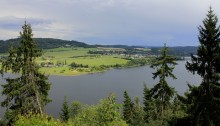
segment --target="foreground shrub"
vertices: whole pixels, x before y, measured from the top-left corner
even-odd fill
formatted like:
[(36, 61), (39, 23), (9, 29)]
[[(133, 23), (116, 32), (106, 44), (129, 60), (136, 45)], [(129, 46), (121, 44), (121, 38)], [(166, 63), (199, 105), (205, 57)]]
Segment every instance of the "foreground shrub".
[(76, 116), (73, 122), (73, 125), (76, 126), (127, 126), (126, 122), (123, 120), (120, 114), (121, 113), (120, 110), (121, 106), (116, 103), (116, 99), (114, 95), (110, 95), (108, 98), (101, 100), (99, 104), (96, 106), (90, 106), (86, 108)]
[(46, 115), (42, 116), (38, 115), (40, 114), (35, 115), (33, 114), (28, 114), (30, 115), (23, 116), (19, 115), (18, 118), (19, 119), (15, 122), (15, 126), (64, 126), (64, 125), (59, 119), (55, 120), (55, 119)]

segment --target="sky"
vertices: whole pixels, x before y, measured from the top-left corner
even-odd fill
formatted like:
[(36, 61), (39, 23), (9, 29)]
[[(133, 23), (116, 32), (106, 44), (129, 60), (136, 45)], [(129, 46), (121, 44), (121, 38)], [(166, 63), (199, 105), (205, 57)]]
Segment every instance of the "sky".
[(161, 46), (165, 43), (169, 46), (195, 46), (199, 45), (198, 38), (198, 26), (201, 25), (211, 5), (215, 13), (220, 19), (220, 0), (0, 0), (0, 39), (5, 40), (18, 37), (25, 20), (31, 24), (34, 36), (38, 38), (55, 38), (67, 40), (74, 40), (91, 44), (97, 44), (114, 45), (112, 44), (129, 45), (156, 46)]

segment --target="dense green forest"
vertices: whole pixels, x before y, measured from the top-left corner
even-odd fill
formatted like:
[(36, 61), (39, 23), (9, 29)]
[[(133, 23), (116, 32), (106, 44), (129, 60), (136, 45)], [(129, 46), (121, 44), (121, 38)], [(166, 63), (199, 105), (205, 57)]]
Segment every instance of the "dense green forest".
[[(191, 55), (191, 61), (186, 62), (186, 69), (194, 74), (198, 74), (203, 79), (199, 86), (188, 84), (190, 90), (181, 97), (175, 90), (175, 88), (171, 87), (167, 81), (167, 78), (179, 79), (172, 73), (177, 63), (175, 58), (169, 54), (169, 48), (165, 45), (160, 50), (158, 56), (151, 65), (151, 68), (155, 70), (153, 73), (153, 79), (157, 79), (158, 82), (151, 88), (150, 88), (145, 84), (142, 91), (143, 95), (143, 101), (140, 101), (138, 97), (131, 99), (128, 92), (124, 90), (124, 100), (122, 104), (118, 104), (114, 94), (110, 94), (106, 99), (102, 99), (97, 105), (85, 105), (76, 101), (69, 103), (67, 97), (65, 97), (60, 112), (60, 119), (56, 119), (51, 116), (48, 116), (44, 111), (44, 107), (50, 102), (52, 102), (48, 95), (51, 85), (48, 81), (48, 77), (39, 72), (39, 67), (35, 64), (35, 59), (42, 55), (42, 51), (38, 49), (34, 41), (31, 27), (32, 26), (25, 21), (21, 32), (18, 46), (9, 48), (8, 56), (2, 62), (2, 66), (1, 71), (2, 75), (9, 70), (13, 73), (21, 73), (17, 78), (6, 78), (6, 84), (2, 85), (3, 89), (2, 94), (5, 99), (1, 102), (1, 106), (7, 108), (4, 116), (0, 121), (0, 125), (30, 126), (33, 125), (60, 126), (64, 125), (71, 126), (220, 126), (220, 77), (220, 46), (219, 42), (220, 32), (220, 28), (218, 24), (218, 19), (211, 7), (206, 17), (203, 21), (203, 25), (198, 26), (199, 32), (198, 37), (200, 44), (197, 50), (197, 55)], [(74, 67), (80, 64), (72, 64)]]

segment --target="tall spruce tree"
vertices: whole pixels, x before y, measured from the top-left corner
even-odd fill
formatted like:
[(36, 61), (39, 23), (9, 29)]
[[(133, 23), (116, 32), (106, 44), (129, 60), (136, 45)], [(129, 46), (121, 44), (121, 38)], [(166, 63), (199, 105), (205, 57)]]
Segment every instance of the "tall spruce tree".
[(143, 101), (143, 105), (144, 105), (143, 109), (145, 113), (144, 119), (146, 123), (149, 121), (150, 114), (151, 108), (152, 110), (152, 105), (153, 101), (152, 100), (151, 93), (150, 89), (145, 85), (147, 84), (144, 84), (144, 90), (142, 91), (144, 91), (143, 95), (144, 93)]
[(9, 55), (6, 59), (2, 61), (2, 71), (8, 72), (6, 71), (11, 70), (12, 73), (17, 74), (17, 77), (13, 78), (6, 78), (6, 84), (2, 85), (3, 89), (2, 94), (3, 94), (5, 99), (1, 102), (1, 106), (6, 108), (7, 114), (5, 115), (10, 115), (11, 119), (15, 119), (15, 118), (18, 114), (22, 114), (22, 115), (26, 114), (30, 112), (34, 113), (38, 113), (42, 114), (43, 113), (43, 109), (46, 104), (51, 101), (48, 97), (48, 92), (50, 89), (50, 84), (48, 81), (48, 77), (43, 74), (39, 73), (38, 69), (39, 69), (38, 65), (35, 63), (35, 59), (40, 56), (42, 55), (41, 50), (38, 50), (35, 43), (32, 38), (33, 36), (31, 26), (29, 23), (28, 25), (26, 21), (22, 27), (23, 31), (21, 32), (20, 33), (20, 43), (18, 47), (11, 47), (9, 50)]
[(178, 64), (175, 62), (175, 58), (167, 54), (168, 52), (168, 46), (167, 48), (165, 43), (164, 45), (164, 47), (161, 51), (161, 55), (158, 57), (157, 57), (155, 62), (153, 64), (152, 62), (151, 68), (157, 68), (156, 72), (152, 73), (153, 75), (153, 79), (159, 78), (159, 83), (156, 84), (151, 90), (151, 94), (153, 98), (157, 101), (157, 105), (159, 117), (161, 120), (163, 126), (163, 121), (164, 109), (170, 104), (170, 100), (173, 96), (175, 92), (174, 89), (175, 88), (170, 87), (166, 80), (167, 77), (172, 77), (170, 78), (176, 79), (175, 75), (172, 73), (175, 65)]
[(60, 117), (64, 122), (67, 122), (69, 120), (70, 116), (70, 109), (68, 103), (67, 98), (65, 95), (64, 100), (61, 110)]
[(133, 119), (132, 123), (132, 126), (144, 126), (145, 125), (144, 114), (143, 108), (140, 103), (140, 101), (138, 97), (135, 97), (134, 102), (135, 100), (134, 109), (133, 115), (132, 118), (133, 116), (132, 121)]
[(132, 121), (134, 110), (134, 104), (128, 94), (127, 91), (124, 91), (124, 95), (123, 108), (123, 115), (124, 119), (127, 123), (131, 125), (133, 120)]
[(190, 72), (195, 73), (196, 73), (202, 77), (202, 81), (199, 87), (191, 86), (189, 84), (190, 91), (186, 96), (188, 103), (189, 108), (188, 112), (191, 116), (193, 125), (203, 126), (220, 125), (220, 84), (220, 74), (219, 76), (220, 70), (220, 40), (219, 38), (220, 34), (219, 25), (217, 25), (218, 21), (217, 17), (214, 13), (211, 7), (210, 6), (210, 10), (208, 12), (207, 16), (203, 21), (203, 26), (198, 26), (199, 33), (198, 40), (199, 38), (200, 45), (197, 51), (197, 56), (191, 56), (191, 62), (187, 62), (186, 67)]

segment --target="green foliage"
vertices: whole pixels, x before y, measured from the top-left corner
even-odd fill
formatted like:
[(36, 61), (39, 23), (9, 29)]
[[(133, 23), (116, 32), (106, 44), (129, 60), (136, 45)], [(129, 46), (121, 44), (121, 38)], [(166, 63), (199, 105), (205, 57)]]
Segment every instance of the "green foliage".
[(150, 116), (153, 117), (151, 112), (153, 105), (152, 96), (151, 98), (151, 93), (150, 89), (145, 85), (147, 84), (144, 84), (144, 88), (143, 92), (144, 90), (143, 104), (144, 105), (143, 109), (145, 113), (144, 120), (145, 118), (145, 122), (148, 122)]
[[(160, 117), (162, 121), (164, 117), (164, 111), (170, 103), (170, 101), (174, 94), (174, 88), (170, 87), (166, 80), (167, 77), (172, 77), (170, 78), (176, 79), (175, 75), (172, 72), (174, 68), (174, 65), (176, 65), (175, 58), (169, 55), (167, 55), (168, 50), (168, 46), (167, 48), (165, 44), (164, 47), (161, 51), (161, 55), (155, 59), (157, 60), (150, 66), (153, 68), (157, 68), (156, 72), (153, 73), (153, 79), (157, 78), (158, 76), (159, 80), (159, 83), (154, 86), (151, 90), (151, 94), (154, 99), (156, 100), (157, 112), (159, 115), (159, 119)], [(163, 120), (161, 124), (163, 125)]]
[(124, 95), (123, 108), (123, 115), (124, 119), (128, 124), (132, 124), (132, 121), (134, 120), (132, 120), (134, 112), (134, 104), (128, 94), (127, 91), (124, 91)]
[[(144, 90), (146, 94), (147, 95), (145, 95), (147, 99), (144, 103), (146, 104), (147, 102), (147, 107), (144, 106), (144, 107), (143, 109), (142, 105), (141, 105), (138, 97), (135, 98), (134, 103), (131, 100), (127, 93), (128, 92), (124, 92), (124, 97), (125, 97), (123, 105), (123, 109), (124, 119), (130, 126), (156, 126), (164, 125), (162, 126), (178, 125), (182, 125), (181, 123), (183, 122), (189, 124), (184, 120), (187, 116), (187, 115), (184, 110), (185, 110), (184, 105), (180, 102), (178, 98), (175, 97), (173, 101), (171, 99), (169, 106), (165, 107), (167, 108), (163, 110), (163, 118), (160, 117), (160, 113), (158, 113), (158, 106), (157, 104), (161, 102), (156, 99), (154, 101), (152, 97), (150, 94), (150, 91), (152, 91), (145, 86)], [(133, 106), (132, 108), (134, 108), (131, 110), (127, 109), (129, 104)], [(144, 108), (148, 111), (144, 112)], [(125, 114), (128, 117), (126, 118), (125, 119)]]
[(19, 115), (17, 120), (14, 125), (19, 126), (68, 126), (127, 126), (126, 122), (124, 121), (123, 120), (120, 114), (121, 105), (116, 104), (116, 99), (114, 95), (110, 95), (108, 98), (101, 100), (100, 101), (98, 105), (94, 106), (83, 106), (81, 103), (77, 102), (73, 102), (72, 106), (75, 110), (73, 111), (77, 112), (72, 119), (71, 117), (67, 122), (62, 122), (51, 117), (46, 116), (48, 115), (41, 116), (38, 114), (34, 114), (30, 113), (26, 115)]
[(81, 102), (77, 101), (73, 101), (71, 104), (70, 109), (71, 117), (74, 119), (76, 115), (78, 115), (84, 108), (85, 107)]
[(133, 114), (132, 117), (133, 117), (132, 120), (132, 124), (130, 125), (135, 126), (144, 126), (145, 124), (145, 120), (144, 119), (145, 113), (142, 106), (141, 105), (138, 97), (135, 97), (135, 101)]
[(42, 116), (38, 114), (34, 115), (36, 114), (31, 114), (31, 113), (25, 116), (20, 115), (18, 116), (18, 120), (16, 121), (14, 125), (17, 126), (64, 126), (64, 124), (59, 120), (58, 119), (56, 120), (53, 118), (46, 115)]
[[(147, 123), (146, 121), (145, 125), (150, 126), (162, 126), (160, 125), (167, 126), (176, 126), (187, 125), (189, 124), (187, 118), (187, 114), (185, 112), (181, 102), (175, 98), (174, 97), (174, 101), (171, 102), (169, 106), (165, 109), (164, 108), (163, 114), (163, 118), (158, 118), (160, 116), (158, 112), (157, 114), (157, 105), (151, 106), (151, 108), (147, 111), (151, 114), (148, 117)], [(150, 103), (156, 104), (157, 101), (153, 101)], [(157, 118), (155, 118), (156, 116)]]
[(135, 105), (129, 96), (127, 92), (128, 91), (124, 91), (124, 95), (123, 108), (123, 117), (126, 122), (131, 126), (141, 126), (145, 125), (145, 121), (144, 119), (145, 113), (142, 106), (141, 105), (138, 97), (135, 98)]
[(169, 125), (179, 125), (177, 126), (181, 125), (180, 126), (184, 124), (185, 125), (189, 125), (189, 121), (185, 120), (187, 121), (183, 121), (188, 118), (186, 117), (188, 116), (185, 110), (186, 110), (186, 106), (183, 104), (179, 98), (179, 96), (176, 96), (174, 99), (168, 112), (170, 112), (167, 114), (170, 114), (166, 117), (170, 117), (166, 119)]
[(97, 107), (97, 120), (99, 125), (107, 125), (113, 123), (115, 123), (115, 121), (122, 121), (121, 118), (119, 111), (120, 109), (120, 104), (119, 106), (116, 102), (116, 97), (113, 95), (109, 95), (107, 99), (101, 100), (99, 105)]
[[(43, 114), (43, 109), (46, 104), (51, 101), (48, 97), (48, 92), (50, 89), (50, 85), (48, 81), (48, 77), (43, 74), (39, 73), (38, 66), (35, 62), (36, 58), (42, 55), (41, 50), (36, 49), (36, 45), (33, 40), (33, 36), (32, 32), (31, 25), (26, 23), (26, 20), (25, 23), (22, 27), (23, 31), (20, 34), (20, 44), (16, 48), (12, 47), (9, 50), (9, 56), (2, 61), (2, 71), (6, 71), (10, 70), (16, 74), (21, 74), (16, 78), (6, 78), (7, 84), (2, 85), (3, 89), (2, 93), (5, 99), (1, 102), (1, 106), (7, 109), (6, 113), (7, 118), (4, 119), (9, 119), (9, 123), (13, 122), (16, 119), (17, 115), (22, 114), (22, 115), (30, 113), (30, 112)], [(12, 115), (8, 117), (7, 115)]]
[(187, 106), (188, 111), (187, 111), (189, 115), (192, 120), (192, 125), (206, 126), (213, 125), (220, 125), (220, 121), (219, 123), (220, 117), (220, 81), (220, 74), (219, 76), (220, 71), (219, 67), (220, 63), (220, 46), (219, 42), (220, 32), (220, 28), (217, 24), (218, 22), (218, 18), (213, 12), (212, 8), (210, 6), (210, 10), (208, 12), (207, 16), (203, 21), (203, 26), (199, 26), (199, 34), (198, 38), (200, 43), (200, 45), (197, 51), (197, 56), (191, 56), (191, 62), (187, 62), (186, 67), (190, 72), (195, 73), (196, 73), (202, 77), (202, 81), (199, 87), (191, 86), (189, 85), (190, 90), (189, 91), (185, 96), (185, 100), (184, 100)]
[(3, 118), (0, 120), (0, 125), (3, 126), (11, 125), (18, 119), (18, 115), (19, 113), (15, 111), (11, 111), (7, 110), (6, 111)]
[(95, 126), (97, 125), (97, 121), (95, 117), (97, 112), (96, 109), (98, 108), (95, 106), (89, 106), (85, 108), (81, 111), (81, 112), (76, 115), (72, 123), (77, 126)]
[(128, 61), (126, 65), (129, 66), (143, 66), (148, 64), (149, 62), (147, 59), (143, 58), (139, 58), (137, 59), (132, 59), (129, 61)]
[(69, 120), (70, 116), (70, 110), (66, 96), (64, 98), (64, 102), (63, 102), (61, 110), (60, 117), (64, 122), (67, 122)]
[(70, 65), (70, 66), (72, 69), (79, 68), (88, 68), (88, 65), (78, 64), (74, 62), (73, 61)]
[(96, 106), (91, 106), (87, 107), (80, 112), (80, 113), (76, 115), (73, 121), (73, 125), (80, 126), (127, 126), (126, 122), (123, 121), (121, 116), (120, 114), (120, 110), (121, 106), (116, 103), (116, 99), (114, 95), (111, 95), (107, 98), (99, 101), (101, 102)]

